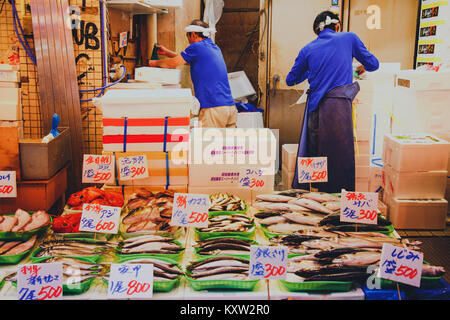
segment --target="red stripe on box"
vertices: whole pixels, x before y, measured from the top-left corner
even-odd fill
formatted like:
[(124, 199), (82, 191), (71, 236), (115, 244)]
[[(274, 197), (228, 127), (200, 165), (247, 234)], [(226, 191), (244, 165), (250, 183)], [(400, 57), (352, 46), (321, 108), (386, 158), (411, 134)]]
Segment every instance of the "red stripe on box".
[[(164, 143), (164, 135), (127, 135), (127, 143)], [(103, 143), (107, 144), (110, 143), (124, 143), (124, 135), (103, 135)], [(166, 142), (188, 142), (189, 138), (189, 134), (183, 134), (179, 135), (177, 134), (173, 135), (168, 133)]]
[[(127, 126), (134, 126), (138, 127), (145, 126), (165, 126), (165, 118), (135, 119), (127, 118)], [(168, 126), (190, 126), (190, 117), (182, 117), (180, 118), (168, 118)], [(115, 126), (124, 127), (124, 119), (119, 119), (103, 118), (103, 126)]]

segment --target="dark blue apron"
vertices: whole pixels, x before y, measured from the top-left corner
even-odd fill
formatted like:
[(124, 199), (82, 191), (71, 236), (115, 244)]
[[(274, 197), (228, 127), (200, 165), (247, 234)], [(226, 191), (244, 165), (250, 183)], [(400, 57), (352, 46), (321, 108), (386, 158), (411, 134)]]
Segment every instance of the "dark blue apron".
[[(335, 88), (329, 91), (322, 99), (317, 110), (318, 114), (318, 119), (317, 130), (313, 139), (310, 137), (314, 135), (308, 125), (309, 115), (308, 107), (305, 108), (305, 112), (302, 130), (300, 138), (297, 157), (328, 157), (328, 182), (324, 183), (312, 183), (311, 187), (316, 188), (321, 192), (340, 193), (342, 188), (351, 191), (355, 191), (355, 160), (352, 109), (352, 102), (356, 96), (360, 89), (359, 84), (356, 82), (351, 84)], [(310, 184), (298, 184), (298, 170), (297, 163), (292, 187), (296, 189), (304, 189), (309, 190)], [(314, 143), (316, 139), (315, 145), (309, 145)]]

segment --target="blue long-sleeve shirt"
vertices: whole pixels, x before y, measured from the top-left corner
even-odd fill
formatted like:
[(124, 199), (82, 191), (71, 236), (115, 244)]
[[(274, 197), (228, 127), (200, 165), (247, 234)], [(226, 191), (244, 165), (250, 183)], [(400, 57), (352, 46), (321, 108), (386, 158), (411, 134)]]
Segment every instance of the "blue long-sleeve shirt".
[(317, 38), (301, 49), (295, 61), (294, 65), (286, 78), (286, 82), (289, 87), (300, 83), (308, 79), (310, 86), (310, 91), (308, 105), (308, 111), (313, 111), (317, 109), (321, 100), (326, 93), (337, 87), (347, 85), (353, 83), (353, 58), (356, 58), (364, 67), (367, 72), (376, 71), (379, 67), (379, 63), (376, 57), (368, 51), (357, 35), (351, 32), (344, 32), (338, 33), (329, 29), (324, 29)]

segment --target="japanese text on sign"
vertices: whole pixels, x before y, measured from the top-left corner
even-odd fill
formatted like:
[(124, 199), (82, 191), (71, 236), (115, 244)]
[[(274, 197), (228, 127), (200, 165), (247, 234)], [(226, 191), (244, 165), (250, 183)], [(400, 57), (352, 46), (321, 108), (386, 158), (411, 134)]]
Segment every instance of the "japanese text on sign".
[(382, 248), (382, 252), (380, 264), (380, 268), (378, 274), (379, 277), (397, 282), (399, 282), (420, 288), (423, 260), (423, 253), (418, 252), (404, 248), (398, 247), (385, 243)]
[(115, 157), (110, 155), (91, 155), (85, 154), (83, 161), (83, 168), (82, 183), (114, 183), (115, 174), (114, 165)]
[(281, 246), (256, 246), (252, 245), (250, 248), (250, 254), (249, 277), (251, 279), (285, 279), (287, 270), (287, 247)]
[(123, 157), (118, 159), (119, 165), (119, 174), (120, 180), (132, 180), (148, 178), (149, 174), (148, 169), (148, 164), (146, 155), (139, 155), (135, 156)]
[(17, 286), (18, 300), (58, 300), (62, 299), (63, 271), (62, 263), (42, 263), (38, 264), (26, 264), (18, 266), (17, 277)]
[(324, 182), (328, 182), (327, 163), (327, 157), (318, 157), (308, 158), (298, 157), (298, 182), (301, 183)]
[(364, 192), (348, 192), (343, 190), (341, 194), (341, 201), (340, 222), (346, 222), (368, 224), (377, 224), (378, 210), (378, 193)]
[(239, 174), (239, 178), (238, 187), (241, 189), (252, 189), (252, 190), (264, 188), (266, 183), (265, 182), (265, 178), (264, 171), (260, 168), (254, 168), (256, 169), (249, 168), (245, 168), (240, 170)]
[(83, 204), (83, 208), (81, 220), (79, 229), (80, 231), (104, 233), (117, 234), (118, 230), (121, 208), (117, 207), (105, 206), (97, 204)]
[(0, 198), (16, 198), (17, 196), (16, 174), (16, 171), (0, 171)]
[(174, 197), (174, 201), (171, 222), (170, 224), (174, 226), (181, 226), (188, 227), (186, 226), (199, 227), (206, 227), (208, 224), (208, 214), (210, 206), (210, 202), (209, 195), (205, 194), (195, 194), (179, 193), (175, 193)]
[(122, 264), (111, 264), (110, 275), (108, 286), (108, 298), (130, 299), (135, 298), (152, 298), (153, 290), (153, 264), (130, 264), (124, 263)]

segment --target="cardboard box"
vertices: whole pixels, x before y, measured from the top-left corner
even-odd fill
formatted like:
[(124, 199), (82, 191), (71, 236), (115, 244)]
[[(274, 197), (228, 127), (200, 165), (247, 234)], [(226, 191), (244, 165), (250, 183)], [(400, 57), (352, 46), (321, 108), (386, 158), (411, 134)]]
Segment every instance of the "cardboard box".
[(383, 177), (382, 179), (383, 173), (383, 167), (377, 166), (370, 166), (369, 173), (370, 173), (369, 178), (369, 192), (380, 192), (383, 187)]
[(282, 169), (282, 184), (284, 189), (291, 189), (295, 174), (295, 170), (293, 171), (288, 170), (283, 164)]
[(445, 229), (448, 203), (445, 199), (437, 200), (402, 200), (394, 198), (391, 198), (389, 208), (389, 219), (393, 224), (396, 229), (408, 229), (431, 230), (440, 230)]
[(369, 178), (370, 174), (370, 167), (368, 166), (356, 166), (355, 169), (355, 176), (357, 179), (360, 178)]
[(297, 159), (298, 145), (299, 144), (284, 144), (282, 147), (282, 167), (284, 166), (285, 167), (287, 171), (295, 171)]
[(17, 121), (22, 121), (22, 112), (20, 88), (8, 87), (0, 87), (0, 98), (1, 96), (0, 107), (1, 111), (0, 116), (0, 120)]
[(244, 200), (250, 205), (251, 205), (252, 201), (252, 191), (248, 189), (240, 189), (232, 187), (210, 187), (208, 186), (196, 187), (189, 185), (188, 187), (188, 191), (189, 193), (200, 194), (210, 194), (226, 193), (234, 195)]
[(371, 140), (372, 131), (368, 129), (367, 130), (361, 129), (357, 129), (355, 133), (354, 131), (354, 135), (355, 141), (362, 142), (372, 141)]
[(355, 181), (355, 191), (362, 192), (369, 192), (369, 178), (367, 177), (363, 178), (356, 178)]
[(398, 172), (389, 165), (385, 165), (383, 169), (384, 172), (383, 187), (388, 190), (392, 197), (399, 199), (443, 199), (445, 195), (447, 176), (447, 171)]
[(18, 71), (14, 70), (14, 66), (7, 64), (0, 64), (0, 83), (8, 82), (11, 83), (15, 83), (20, 82), (20, 78), (19, 73)]
[(356, 155), (355, 153), (355, 166), (370, 166), (371, 160), (371, 155), (369, 154), (362, 154)]
[(355, 156), (371, 154), (372, 150), (371, 149), (371, 142), (369, 141), (355, 141), (354, 145), (355, 147)]
[(429, 72), (414, 70), (403, 70), (397, 73), (397, 79), (396, 83), (398, 87), (402, 87), (410, 89), (419, 90), (445, 90), (450, 89), (450, 71)]
[(447, 170), (450, 143), (432, 135), (426, 134), (421, 134), (398, 136), (389, 134), (385, 136), (384, 141), (383, 158), (383, 162), (389, 165), (395, 170), (401, 172), (428, 171), (442, 171)]
[(0, 171), (16, 171), (16, 177), (17, 181), (21, 181), (20, 166), (19, 143), (19, 139), (23, 138), (23, 123), (20, 121), (0, 121), (0, 137), (2, 137), (0, 141)]

